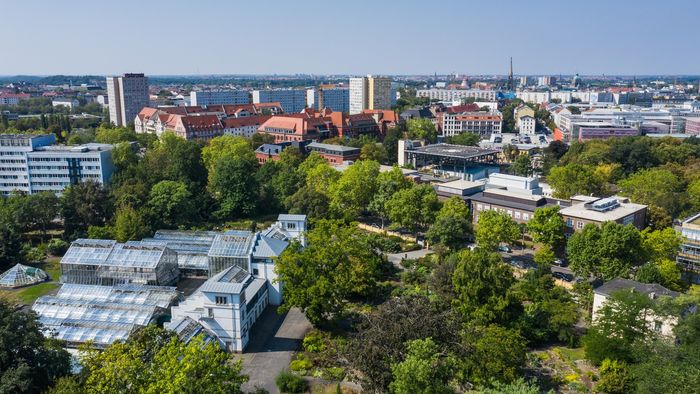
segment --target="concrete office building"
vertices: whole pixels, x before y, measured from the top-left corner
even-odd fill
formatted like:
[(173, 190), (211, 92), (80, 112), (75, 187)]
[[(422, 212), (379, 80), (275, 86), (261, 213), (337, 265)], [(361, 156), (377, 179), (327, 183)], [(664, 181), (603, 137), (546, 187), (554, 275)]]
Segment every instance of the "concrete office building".
[(108, 94), (108, 104), (110, 116), (110, 121), (117, 126), (123, 126), (133, 121), (142, 108), (149, 106), (148, 78), (141, 74), (125, 74), (121, 76), (106, 77)]
[(392, 81), (390, 77), (376, 77), (368, 74), (366, 77), (354, 77), (350, 78), (349, 101), (349, 110), (350, 114), (355, 114), (362, 113), (363, 110), (369, 110), (390, 109), (392, 104), (392, 99), (391, 95), (392, 89), (391, 85)]
[(350, 89), (346, 87), (334, 85), (321, 85), (316, 92), (315, 105), (316, 109), (320, 111), (327, 107), (336, 112), (348, 113), (350, 110)]
[(637, 229), (642, 230), (646, 225), (646, 220), (647, 206), (639, 204), (631, 203), (628, 198), (615, 196), (604, 198), (589, 196), (573, 196), (571, 199), (571, 206), (560, 209), (560, 213), (566, 225), (565, 230), (567, 236), (577, 231), (581, 231), (586, 224), (594, 224), (600, 226), (609, 221), (624, 225), (630, 224), (634, 225)]
[(416, 97), (426, 97), (432, 100), (447, 101), (451, 102), (469, 98), (473, 98), (486, 101), (495, 101), (497, 97), (497, 91), (493, 90), (463, 89), (436, 89), (419, 89), (416, 93)]
[(218, 90), (214, 91), (192, 91), (190, 94), (192, 106), (213, 105), (234, 105), (249, 104), (251, 101), (250, 94), (244, 90)]
[(90, 180), (104, 184), (108, 182), (114, 170), (112, 159), (112, 145), (93, 143), (75, 146), (61, 146), (53, 145), (55, 138), (54, 134), (38, 135), (25, 135), (3, 134), (0, 137), (0, 195), (7, 196), (16, 191), (32, 194), (44, 191), (48, 191), (60, 194), (69, 185)]
[(263, 103), (278, 102), (282, 108), (286, 113), (299, 113), (306, 107), (307, 101), (307, 91), (298, 89), (277, 89), (273, 90), (256, 90), (252, 91), (252, 99), (254, 104)]

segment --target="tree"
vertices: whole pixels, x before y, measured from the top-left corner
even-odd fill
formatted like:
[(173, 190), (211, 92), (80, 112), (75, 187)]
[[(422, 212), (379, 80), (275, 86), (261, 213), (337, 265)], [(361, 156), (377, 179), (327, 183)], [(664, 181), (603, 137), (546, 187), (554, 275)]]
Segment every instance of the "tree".
[(116, 342), (103, 351), (87, 348), (82, 349), (84, 353), (80, 361), (83, 367), (84, 380), (83, 389), (89, 393), (116, 393), (139, 392), (151, 393), (166, 392), (228, 393), (243, 393), (240, 387), (247, 380), (246, 376), (240, 374), (242, 364), (240, 360), (235, 361), (222, 349), (216, 341), (205, 343), (204, 337), (200, 335), (185, 343), (172, 333), (153, 325), (149, 325), (132, 334), (126, 342)]
[(394, 379), (390, 386), (390, 392), (397, 394), (431, 394), (454, 393), (455, 391), (450, 385), (452, 378), (452, 366), (454, 362), (450, 357), (446, 357), (431, 338), (410, 341), (407, 345), (407, 357), (401, 362), (391, 366)]
[(370, 142), (365, 144), (361, 147), (360, 160), (371, 160), (382, 163), (387, 160), (387, 152), (383, 145), (375, 142)]
[(654, 168), (652, 169), (642, 170), (631, 175), (626, 179), (619, 182), (620, 189), (622, 194), (629, 197), (632, 201), (642, 204), (653, 204), (666, 210), (670, 215), (674, 216), (680, 212), (684, 203), (681, 193), (683, 190), (683, 185), (680, 179), (672, 172), (666, 169)]
[(407, 295), (390, 299), (365, 315), (361, 315), (357, 333), (351, 337), (349, 345), (344, 348), (343, 354), (347, 359), (352, 371), (357, 371), (355, 378), (361, 383), (364, 392), (388, 392), (390, 383), (393, 379), (391, 365), (403, 361), (408, 343), (413, 340), (429, 338), (440, 347), (447, 348), (454, 347), (460, 326), (449, 308), (441, 308), (424, 296), (418, 295)]
[(584, 195), (599, 194), (603, 186), (603, 181), (592, 166), (576, 164), (568, 164), (564, 166), (558, 166), (551, 168), (547, 180), (554, 190), (554, 198), (567, 199), (574, 195), (582, 194)]
[(4, 271), (14, 265), (23, 262), (22, 241), (18, 222), (15, 220), (14, 213), (11, 208), (6, 205), (4, 207), (2, 201), (0, 201), (0, 271)]
[(115, 215), (114, 235), (118, 242), (125, 242), (131, 240), (137, 240), (143, 238), (148, 233), (148, 229), (140, 215), (132, 208), (128, 206), (120, 207)]
[(143, 176), (149, 180), (149, 184), (154, 184), (162, 180), (168, 180), (182, 182), (188, 186), (188, 190), (194, 195), (203, 191), (208, 179), (207, 170), (202, 160), (202, 148), (198, 142), (177, 137), (172, 132), (165, 132), (146, 152), (141, 165)]
[(518, 155), (513, 162), (511, 166), (511, 170), (515, 175), (522, 176), (529, 176), (533, 174), (533, 167), (532, 162), (529, 155), (525, 154), (526, 155)]
[(549, 206), (536, 209), (533, 216), (527, 225), (529, 231), (532, 236), (534, 241), (548, 246), (553, 249), (560, 247), (564, 241), (564, 235), (565, 223), (560, 215), (558, 206)]
[(201, 150), (202, 160), (204, 164), (211, 174), (218, 162), (223, 158), (232, 159), (237, 158), (254, 159), (255, 155), (249, 141), (242, 137), (229, 135), (224, 135), (212, 139), (207, 146)]
[(633, 392), (632, 376), (626, 363), (615, 360), (605, 359), (602, 363), (600, 369), (601, 378), (596, 385), (596, 390), (608, 394), (623, 394)]
[(344, 218), (349, 221), (354, 219), (366, 208), (376, 192), (377, 184), (377, 178), (379, 174), (379, 163), (369, 160), (363, 160), (353, 164), (344, 172), (330, 190), (331, 202), (331, 210), (338, 216)]
[(495, 250), (500, 243), (505, 243), (510, 244), (520, 237), (521, 233), (520, 228), (516, 222), (507, 214), (493, 210), (480, 211), (475, 234), (478, 245), (489, 250)]
[(62, 347), (59, 341), (44, 336), (42, 332), (35, 313), (29, 310), (17, 308), (0, 301), (0, 392), (7, 393), (36, 393), (43, 392), (59, 378), (69, 374), (71, 370), (70, 356)]
[(475, 325), (467, 325), (461, 334), (461, 344), (458, 356), (461, 363), (458, 369), (466, 382), (482, 385), (487, 385), (494, 380), (500, 382), (513, 382), (521, 376), (521, 369), (525, 361), (526, 349), (526, 342), (517, 330), (506, 328), (492, 324), (487, 326)]
[(337, 221), (320, 220), (307, 235), (308, 246), (304, 249), (297, 243), (293, 243), (279, 256), (275, 269), (279, 276), (278, 280), (285, 284), (283, 311), (293, 307), (299, 307), (305, 314), (311, 323), (317, 326), (337, 318), (343, 313), (346, 305), (351, 297), (368, 296), (376, 286), (376, 281), (383, 269), (384, 259), (368, 246), (366, 238), (353, 226), (345, 226)]
[(517, 157), (519, 157), (520, 153), (519, 149), (514, 145), (510, 144), (506, 144), (502, 146), (502, 152), (504, 157), (506, 161), (511, 162), (515, 161)]
[(328, 196), (309, 186), (304, 186), (298, 190), (295, 194), (289, 197), (285, 201), (285, 205), (290, 213), (295, 214), (304, 214), (313, 219), (325, 218), (328, 214), (330, 202)]
[(394, 194), (400, 190), (406, 189), (412, 186), (411, 182), (404, 176), (400, 168), (395, 166), (389, 171), (383, 172), (378, 175), (377, 182), (377, 190), (370, 202), (368, 206), (368, 210), (382, 219), (382, 228), (384, 224), (384, 220), (388, 218), (387, 204)]
[(513, 273), (509, 266), (504, 263), (498, 254), (479, 247), (472, 251), (466, 250), (459, 253), (457, 266), (453, 275), (453, 282), (457, 296), (453, 303), (457, 310), (464, 316), (465, 320), (485, 324), (493, 323), (502, 324), (508, 324), (514, 321), (520, 313), (521, 307), (510, 290), (514, 282)]
[(387, 161), (390, 163), (396, 163), (398, 156), (398, 142), (403, 136), (403, 131), (398, 127), (390, 127), (387, 131), (383, 141), (383, 146), (385, 147), (387, 154)]
[(510, 383), (501, 383), (497, 381), (494, 381), (489, 385), (493, 387), (479, 389), (477, 394), (540, 394), (541, 390), (536, 384), (526, 382), (524, 378), (520, 378)]
[(586, 277), (593, 275), (608, 280), (621, 276), (626, 276), (632, 266), (641, 264), (640, 257), (643, 258), (640, 233), (635, 227), (630, 224), (625, 226), (614, 222), (606, 222), (600, 227), (590, 223), (585, 225), (582, 231), (574, 234), (570, 237), (567, 246), (567, 253), (571, 269), (580, 276)]
[(654, 230), (646, 229), (641, 232), (641, 245), (644, 251), (645, 256), (648, 261), (658, 262), (664, 259), (670, 260), (675, 258), (678, 252), (682, 242), (680, 234), (671, 227), (658, 230)]
[(477, 146), (481, 140), (481, 136), (479, 134), (471, 132), (466, 132), (449, 137), (448, 138), (447, 142), (451, 144), (467, 146)]
[(110, 218), (113, 207), (106, 191), (102, 185), (96, 182), (90, 181), (72, 185), (66, 188), (61, 196), (60, 207), (60, 212), (64, 222), (64, 238), (70, 241), (87, 235), (87, 230), (89, 226), (104, 226), (107, 220)]
[(222, 158), (215, 164), (213, 175), (210, 179), (209, 186), (219, 204), (219, 210), (214, 214), (218, 217), (224, 219), (245, 217), (254, 213), (257, 207), (258, 185), (257, 181), (254, 175), (257, 168), (257, 161), (245, 158), (237, 157), (232, 159)]
[(404, 227), (414, 232), (428, 227), (434, 220), (436, 212), (438, 209), (438, 199), (435, 190), (429, 185), (421, 185), (397, 191), (386, 203), (386, 211), (389, 218), (393, 223)]
[(180, 225), (183, 225), (191, 214), (193, 208), (191, 203), (192, 197), (187, 187), (184, 183), (180, 182), (165, 180), (154, 185), (151, 189), (147, 205), (152, 216), (151, 222), (157, 227), (163, 227), (176, 228)]
[(471, 222), (469, 219), (469, 209), (466, 203), (460, 198), (455, 196), (446, 201), (438, 213), (435, 221), (425, 236), (430, 242), (440, 244), (448, 247), (452, 249), (457, 249), (468, 240), (471, 229)]
[(423, 139), (429, 142), (433, 143), (437, 141), (437, 131), (434, 124), (428, 119), (410, 119), (406, 122), (407, 134), (408, 138), (413, 139)]
[(587, 358), (597, 365), (607, 359), (611, 359), (623, 361), (633, 361), (632, 346), (636, 341), (652, 340), (654, 334), (645, 318), (651, 314), (655, 314), (653, 300), (646, 295), (638, 292), (631, 292), (627, 290), (620, 290), (610, 295), (597, 313), (597, 317), (582, 340)]

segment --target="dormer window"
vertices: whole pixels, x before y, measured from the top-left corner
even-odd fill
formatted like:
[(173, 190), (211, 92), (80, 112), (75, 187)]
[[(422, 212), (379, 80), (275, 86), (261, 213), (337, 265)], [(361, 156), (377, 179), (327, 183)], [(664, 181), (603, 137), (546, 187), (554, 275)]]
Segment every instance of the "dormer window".
[(215, 303), (218, 305), (227, 305), (227, 297), (223, 296), (215, 296)]
[(287, 229), (296, 229), (296, 223), (287, 223)]

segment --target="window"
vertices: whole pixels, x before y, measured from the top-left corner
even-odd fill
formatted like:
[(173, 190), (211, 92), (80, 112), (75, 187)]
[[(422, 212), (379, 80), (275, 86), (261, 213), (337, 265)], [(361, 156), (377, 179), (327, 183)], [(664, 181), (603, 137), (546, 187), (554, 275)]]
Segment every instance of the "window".
[(296, 229), (296, 223), (287, 223), (287, 229)]
[(208, 317), (210, 318), (214, 318), (213, 308), (212, 310), (212, 308), (208, 308)]
[(483, 209), (483, 205), (479, 203), (478, 205), (477, 203), (477, 210), (480, 211)]
[(512, 217), (513, 211), (511, 210), (507, 210), (507, 215), (511, 217)]
[(519, 211), (515, 211), (515, 219), (520, 219), (521, 217), (521, 213)]
[(577, 221), (577, 229), (582, 229), (584, 226), (584, 222), (581, 221)]
[(225, 296), (215, 296), (215, 303), (218, 305), (226, 305), (227, 303), (227, 297)]
[(253, 274), (254, 276), (258, 276), (259, 274), (259, 270), (256, 268), (253, 269)]
[(523, 216), (523, 220), (528, 221), (530, 217), (531, 216), (527, 213), (524, 213)]
[(566, 221), (566, 226), (570, 228), (573, 228), (573, 219), (569, 218), (567, 218)]

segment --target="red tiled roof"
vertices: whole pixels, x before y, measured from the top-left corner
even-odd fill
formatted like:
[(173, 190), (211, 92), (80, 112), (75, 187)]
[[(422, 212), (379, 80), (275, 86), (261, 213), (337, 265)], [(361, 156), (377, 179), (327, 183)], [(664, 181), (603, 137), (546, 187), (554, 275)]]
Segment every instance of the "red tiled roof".
[(200, 115), (196, 116), (182, 116), (181, 121), (186, 130), (212, 130), (221, 129), (222, 127), (221, 123), (218, 117), (214, 115)]
[(261, 116), (255, 116), (236, 118), (228, 118), (223, 120), (224, 128), (238, 128), (248, 126), (260, 125), (264, 123), (272, 117), (268, 115)]

